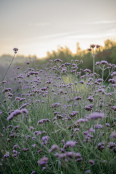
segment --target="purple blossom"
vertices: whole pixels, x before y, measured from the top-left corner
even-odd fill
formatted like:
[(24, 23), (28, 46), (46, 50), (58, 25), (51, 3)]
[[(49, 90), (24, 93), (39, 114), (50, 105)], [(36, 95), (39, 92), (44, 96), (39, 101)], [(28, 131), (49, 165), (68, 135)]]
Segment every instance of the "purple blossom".
[(52, 145), (51, 149), (49, 149), (50, 154), (51, 152), (59, 149), (60, 148), (56, 145)]
[(12, 92), (12, 89), (10, 88), (6, 88), (1, 92), (5, 93), (6, 92), (10, 92), (8, 91)]
[(76, 116), (79, 112), (80, 111), (74, 111), (69, 115), (72, 117)]
[(35, 147), (38, 145), (34, 144), (31, 146), (35, 148)]
[(76, 144), (76, 141), (72, 141), (70, 140), (69, 142), (68, 140), (64, 146), (64, 149), (69, 148), (67, 147), (71, 147), (74, 148)]
[(7, 117), (7, 120), (11, 120), (12, 119), (18, 115), (23, 114), (21, 113), (27, 114), (28, 114), (28, 113), (27, 109), (22, 109), (20, 110), (18, 109), (14, 111), (9, 115), (11, 116)]
[(14, 53), (16, 54), (18, 52), (18, 48), (13, 48)]
[(116, 132), (115, 131), (113, 132), (112, 133), (110, 136), (111, 139), (116, 139)]
[(97, 148), (98, 150), (102, 151), (104, 148), (104, 143), (98, 143)]
[(81, 123), (88, 122), (88, 119), (85, 119), (81, 118), (74, 123), (76, 124)]
[(50, 120), (48, 119), (40, 119), (42, 120), (38, 121), (38, 124), (43, 124), (45, 122), (50, 122)]
[(95, 127), (93, 128), (98, 129), (102, 129), (103, 126), (99, 124), (97, 124), (93, 126)]
[(17, 149), (18, 147), (17, 143), (16, 145), (13, 146), (13, 149)]
[(109, 149), (114, 149), (112, 148), (116, 147), (116, 144), (113, 142), (109, 142), (107, 146)]
[(108, 63), (108, 62), (104, 60), (100, 62), (100, 64), (107, 65)]
[(116, 71), (115, 71), (110, 75), (112, 76), (116, 76)]
[(40, 159), (37, 163), (41, 166), (43, 167), (47, 165), (48, 161), (48, 158), (46, 157), (44, 157)]
[(74, 98), (76, 99), (74, 100), (81, 100), (81, 97), (79, 96)]
[(29, 126), (31, 127), (29, 128), (31, 131), (35, 129), (34, 128), (33, 126)]
[(93, 97), (89, 96), (87, 99), (91, 102), (93, 102)]
[(18, 115), (23, 113), (22, 112), (22, 111), (18, 109), (14, 111), (9, 115), (11, 116), (7, 117), (7, 121), (8, 120), (14, 119), (12, 118)]
[(86, 173), (85, 174), (87, 173), (90, 174), (91, 174), (91, 170), (88, 170), (84, 172)]
[(88, 119), (93, 120), (101, 118), (105, 118), (105, 117), (104, 113), (95, 112), (91, 114), (90, 114), (88, 118)]
[(93, 165), (95, 164), (94, 160), (89, 160), (89, 163)]
[(5, 153), (4, 158), (9, 158), (10, 157), (9, 154), (10, 153), (6, 154)]
[(91, 111), (94, 105), (92, 103), (91, 105), (85, 106), (84, 109), (88, 111)]
[(80, 83), (83, 84), (84, 84), (84, 81), (81, 80)]
[(29, 151), (29, 148), (23, 148), (22, 151), (25, 152)]
[(112, 108), (115, 112), (116, 110), (116, 106), (113, 106)]
[(41, 135), (41, 131), (36, 131), (35, 130), (34, 135), (40, 136), (38, 135)]
[(49, 136), (43, 136), (42, 139), (43, 144), (46, 145), (48, 140), (49, 140)]

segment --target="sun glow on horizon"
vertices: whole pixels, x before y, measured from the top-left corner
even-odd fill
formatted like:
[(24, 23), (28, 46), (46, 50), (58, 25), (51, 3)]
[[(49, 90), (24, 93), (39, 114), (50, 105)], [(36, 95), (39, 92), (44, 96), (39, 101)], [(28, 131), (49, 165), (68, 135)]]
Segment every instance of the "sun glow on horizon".
[(65, 2), (61, 0), (57, 1), (52, 0), (44, 1), (36, 0), (34, 1), (28, 0), (28, 2), (20, 0), (20, 1), (11, 0), (9, 1), (1, 1), (0, 8), (0, 17), (1, 21), (0, 34), (0, 55), (7, 54), (13, 54), (12, 48), (16, 47), (19, 49), (18, 54), (22, 54), (26, 56), (31, 55), (37, 55), (38, 58), (46, 57), (47, 53), (53, 50), (57, 51), (58, 46), (64, 47), (66, 46), (73, 52), (71, 53), (76, 53), (76, 44), (79, 43), (82, 50), (86, 50), (90, 44), (95, 44), (104, 45), (104, 41), (108, 39), (112, 40), (116, 39), (116, 10), (115, 12), (116, 0), (107, 0), (104, 5), (104, 0), (100, 0), (96, 1), (90, 0), (86, 1), (82, 0), (74, 0), (70, 1), (68, 0)]

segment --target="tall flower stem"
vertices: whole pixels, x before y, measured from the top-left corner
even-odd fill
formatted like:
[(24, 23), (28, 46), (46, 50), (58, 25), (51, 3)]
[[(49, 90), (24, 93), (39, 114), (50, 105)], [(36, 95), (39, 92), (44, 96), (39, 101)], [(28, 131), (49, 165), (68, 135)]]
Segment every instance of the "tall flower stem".
[(2, 82), (3, 82), (7, 74), (9, 69), (12, 64), (13, 61), (15, 57), (15, 55), (14, 53), (13, 59), (12, 59), (10, 64), (2, 80)]
[(95, 72), (95, 54), (92, 54), (93, 60), (93, 76)]
[(102, 84), (103, 86), (104, 76), (104, 69), (105, 71), (104, 66), (103, 64), (102, 75)]
[[(94, 75), (95, 71), (95, 56), (94, 49), (92, 54), (93, 62), (93, 81), (95, 84), (95, 73)], [(95, 89), (95, 85), (94, 83), (94, 87)]]

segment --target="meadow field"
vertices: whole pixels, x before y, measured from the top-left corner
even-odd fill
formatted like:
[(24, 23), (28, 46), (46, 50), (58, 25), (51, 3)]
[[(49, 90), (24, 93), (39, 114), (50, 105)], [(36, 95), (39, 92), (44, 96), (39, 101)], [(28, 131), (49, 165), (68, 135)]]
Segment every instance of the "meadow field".
[(70, 174), (116, 174), (116, 65), (106, 60), (101, 60), (97, 59), (94, 63), (92, 57), (91, 58), (93, 67), (90, 70), (87, 65), (86, 68), (83, 68), (84, 60), (76, 59), (77, 58), (67, 61), (59, 58), (51, 59), (49, 58), (40, 68), (37, 62), (26, 62), (24, 66), (12, 66), (3, 80), (5, 72), (2, 68), (0, 88), (0, 173), (3, 174)]

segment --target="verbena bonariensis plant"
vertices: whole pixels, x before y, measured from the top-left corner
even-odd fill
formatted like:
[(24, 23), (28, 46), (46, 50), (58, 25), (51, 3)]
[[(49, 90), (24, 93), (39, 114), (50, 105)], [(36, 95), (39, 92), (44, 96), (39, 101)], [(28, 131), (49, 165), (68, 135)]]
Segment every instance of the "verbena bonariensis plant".
[(78, 66), (83, 61), (79, 62), (78, 60), (64, 63), (59, 59), (55, 59), (54, 61), (50, 60), (49, 67), (45, 66), (43, 70), (39, 69), (35, 70), (29, 66), (29, 62), (27, 62), (27, 69), (23, 73), (19, 68), (15, 68), (15, 78), (14, 85), (19, 85), (19, 91), (15, 91), (4, 82), (1, 92), (5, 99), (0, 104), (0, 116), (2, 128), (1, 131), (0, 145), (1, 153), (1, 160), (0, 164), (3, 173), (14, 173), (35, 174), (33, 173), (50, 174), (55, 173), (62, 174), (79, 174), (86, 173), (97, 174), (116, 173), (116, 167), (115, 163), (116, 159), (116, 128), (115, 130), (116, 122), (116, 66), (102, 61), (95, 64), (105, 69), (104, 65), (109, 67), (111, 75), (108, 86), (106, 86), (103, 80), (103, 76), (99, 79), (99, 74), (93, 73), (88, 69), (79, 69)]
[(14, 55), (8, 68), (2, 80), (2, 82), (3, 82), (7, 74), (10, 67), (11, 66), (17, 52), (18, 52), (18, 48), (14, 48), (13, 51), (14, 51)]

